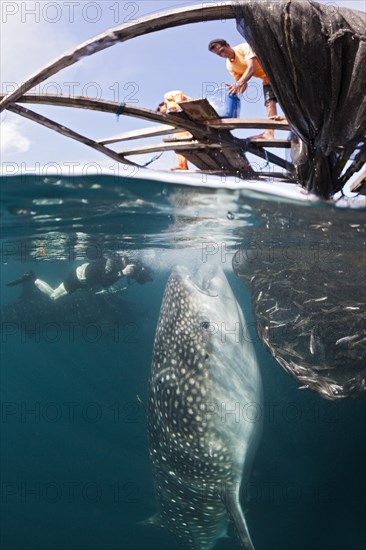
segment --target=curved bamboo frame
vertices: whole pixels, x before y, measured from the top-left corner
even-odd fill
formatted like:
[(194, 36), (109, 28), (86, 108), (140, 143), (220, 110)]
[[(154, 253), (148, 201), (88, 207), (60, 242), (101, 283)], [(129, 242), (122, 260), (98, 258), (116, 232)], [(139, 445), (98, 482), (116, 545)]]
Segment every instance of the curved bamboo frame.
[(137, 22), (131, 22), (111, 29), (79, 45), (72, 52), (67, 52), (54, 62), (44, 68), (26, 81), (14, 91), (3, 98), (0, 103), (0, 112), (18, 100), (28, 91), (61, 70), (74, 64), (82, 58), (89, 56), (108, 48), (120, 42), (124, 42), (136, 37), (153, 32), (177, 26), (204, 21), (221, 19), (222, 17), (235, 19), (235, 11), (234, 6), (240, 3), (235, 1), (229, 1), (218, 6), (214, 4), (210, 6), (196, 5), (162, 12), (142, 18)]
[[(108, 48), (120, 42), (124, 42), (139, 36), (177, 26), (211, 20), (236, 18), (236, 8), (249, 0), (233, 0), (218, 4), (206, 5), (196, 5), (170, 10), (147, 16), (136, 22), (127, 23), (109, 30), (79, 45), (72, 52), (67, 52), (58, 59), (29, 78), (13, 92), (1, 98), (0, 111), (6, 109), (49, 128), (65, 136), (78, 141), (120, 162), (137, 166), (140, 166), (125, 157), (131, 155), (146, 152), (137, 149), (125, 150), (119, 154), (105, 145), (120, 141), (117, 136), (97, 141), (77, 133), (70, 129), (30, 110), (15, 104), (17, 102), (42, 104), (82, 108), (112, 113), (116, 113), (119, 107), (116, 102), (86, 98), (28, 94), (27, 92), (61, 70), (76, 63), (81, 59)], [(123, 115), (132, 116), (167, 125), (166, 130), (160, 128), (150, 129), (150, 135), (163, 135), (176, 132), (180, 128), (193, 132), (196, 139), (204, 139), (203, 144), (184, 143), (152, 147), (147, 152), (172, 149), (194, 154), (193, 149), (231, 148), (236, 161), (233, 166), (243, 165), (243, 170), (230, 168), (238, 175), (255, 176), (243, 153), (248, 152), (277, 165), (290, 172), (293, 168), (292, 164), (272, 153), (265, 151), (264, 147), (269, 146), (268, 142), (257, 144), (236, 138), (230, 134), (229, 130), (242, 127), (289, 129), (287, 124), (260, 120), (250, 122), (239, 119), (214, 119), (211, 124), (182, 119), (175, 115), (162, 115), (147, 109), (142, 109), (126, 104), (121, 111)], [(269, 145), (280, 147), (289, 146), (283, 139)], [(241, 154), (243, 158), (243, 162), (237, 160)]]

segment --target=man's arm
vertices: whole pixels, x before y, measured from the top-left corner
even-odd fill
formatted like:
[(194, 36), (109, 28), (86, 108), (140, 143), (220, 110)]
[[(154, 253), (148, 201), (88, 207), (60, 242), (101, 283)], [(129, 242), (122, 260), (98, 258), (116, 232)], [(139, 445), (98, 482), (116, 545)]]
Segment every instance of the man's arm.
[(120, 277), (125, 276), (127, 277), (132, 275), (134, 271), (135, 267), (135, 265), (133, 264), (128, 264), (124, 269), (120, 271)]

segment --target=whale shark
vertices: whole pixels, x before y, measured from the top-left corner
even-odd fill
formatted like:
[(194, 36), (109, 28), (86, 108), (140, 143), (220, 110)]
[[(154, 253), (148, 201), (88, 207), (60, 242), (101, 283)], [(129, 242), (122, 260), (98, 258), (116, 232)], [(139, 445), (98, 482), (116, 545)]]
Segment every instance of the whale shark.
[(169, 277), (163, 298), (155, 336), (148, 394), (148, 437), (158, 512), (146, 522), (162, 527), (173, 533), (185, 549), (207, 550), (213, 547), (219, 538), (228, 536), (228, 526), (233, 523), (241, 548), (254, 549), (240, 502), (241, 489), (248, 482), (253, 458), (261, 432), (261, 416), (262, 388), (260, 372), (252, 344), (243, 338), (245, 323), (244, 317), (222, 269), (205, 264), (193, 274), (185, 267), (176, 267)]

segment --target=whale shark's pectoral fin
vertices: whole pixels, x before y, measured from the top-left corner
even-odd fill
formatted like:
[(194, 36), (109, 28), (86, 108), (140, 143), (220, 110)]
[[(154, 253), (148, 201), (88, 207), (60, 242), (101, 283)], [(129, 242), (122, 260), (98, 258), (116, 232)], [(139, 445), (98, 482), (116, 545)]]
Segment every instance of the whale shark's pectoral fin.
[(225, 505), (229, 516), (234, 525), (235, 530), (242, 549), (245, 550), (255, 550), (253, 544), (251, 540), (247, 526), (242, 510), (240, 506), (238, 495), (231, 493), (226, 495), (225, 501)]
[(163, 523), (160, 516), (159, 512), (158, 512), (146, 519), (138, 522), (138, 525), (145, 526), (154, 526), (162, 528), (164, 527)]

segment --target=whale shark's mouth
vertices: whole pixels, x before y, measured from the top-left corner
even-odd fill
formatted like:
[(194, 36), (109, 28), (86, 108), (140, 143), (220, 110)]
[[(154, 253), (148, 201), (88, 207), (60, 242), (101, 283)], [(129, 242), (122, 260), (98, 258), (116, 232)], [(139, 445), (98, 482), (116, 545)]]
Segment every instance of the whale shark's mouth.
[(189, 275), (189, 279), (196, 290), (205, 295), (211, 297), (218, 297), (219, 295), (217, 284), (217, 277), (219, 273), (216, 266), (208, 266), (200, 267), (193, 275)]
[(198, 285), (192, 278), (190, 279), (192, 284), (200, 293), (210, 297), (218, 297), (218, 294), (217, 289), (212, 288), (211, 285), (212, 280), (210, 279), (205, 280), (202, 285)]
[(216, 298), (220, 296), (221, 292), (225, 287), (224, 281), (226, 280), (221, 266), (207, 264), (203, 264), (197, 269), (193, 273), (184, 266), (176, 266), (174, 269), (175, 276), (181, 285), (190, 287), (192, 292), (196, 291), (204, 295), (212, 298)]

